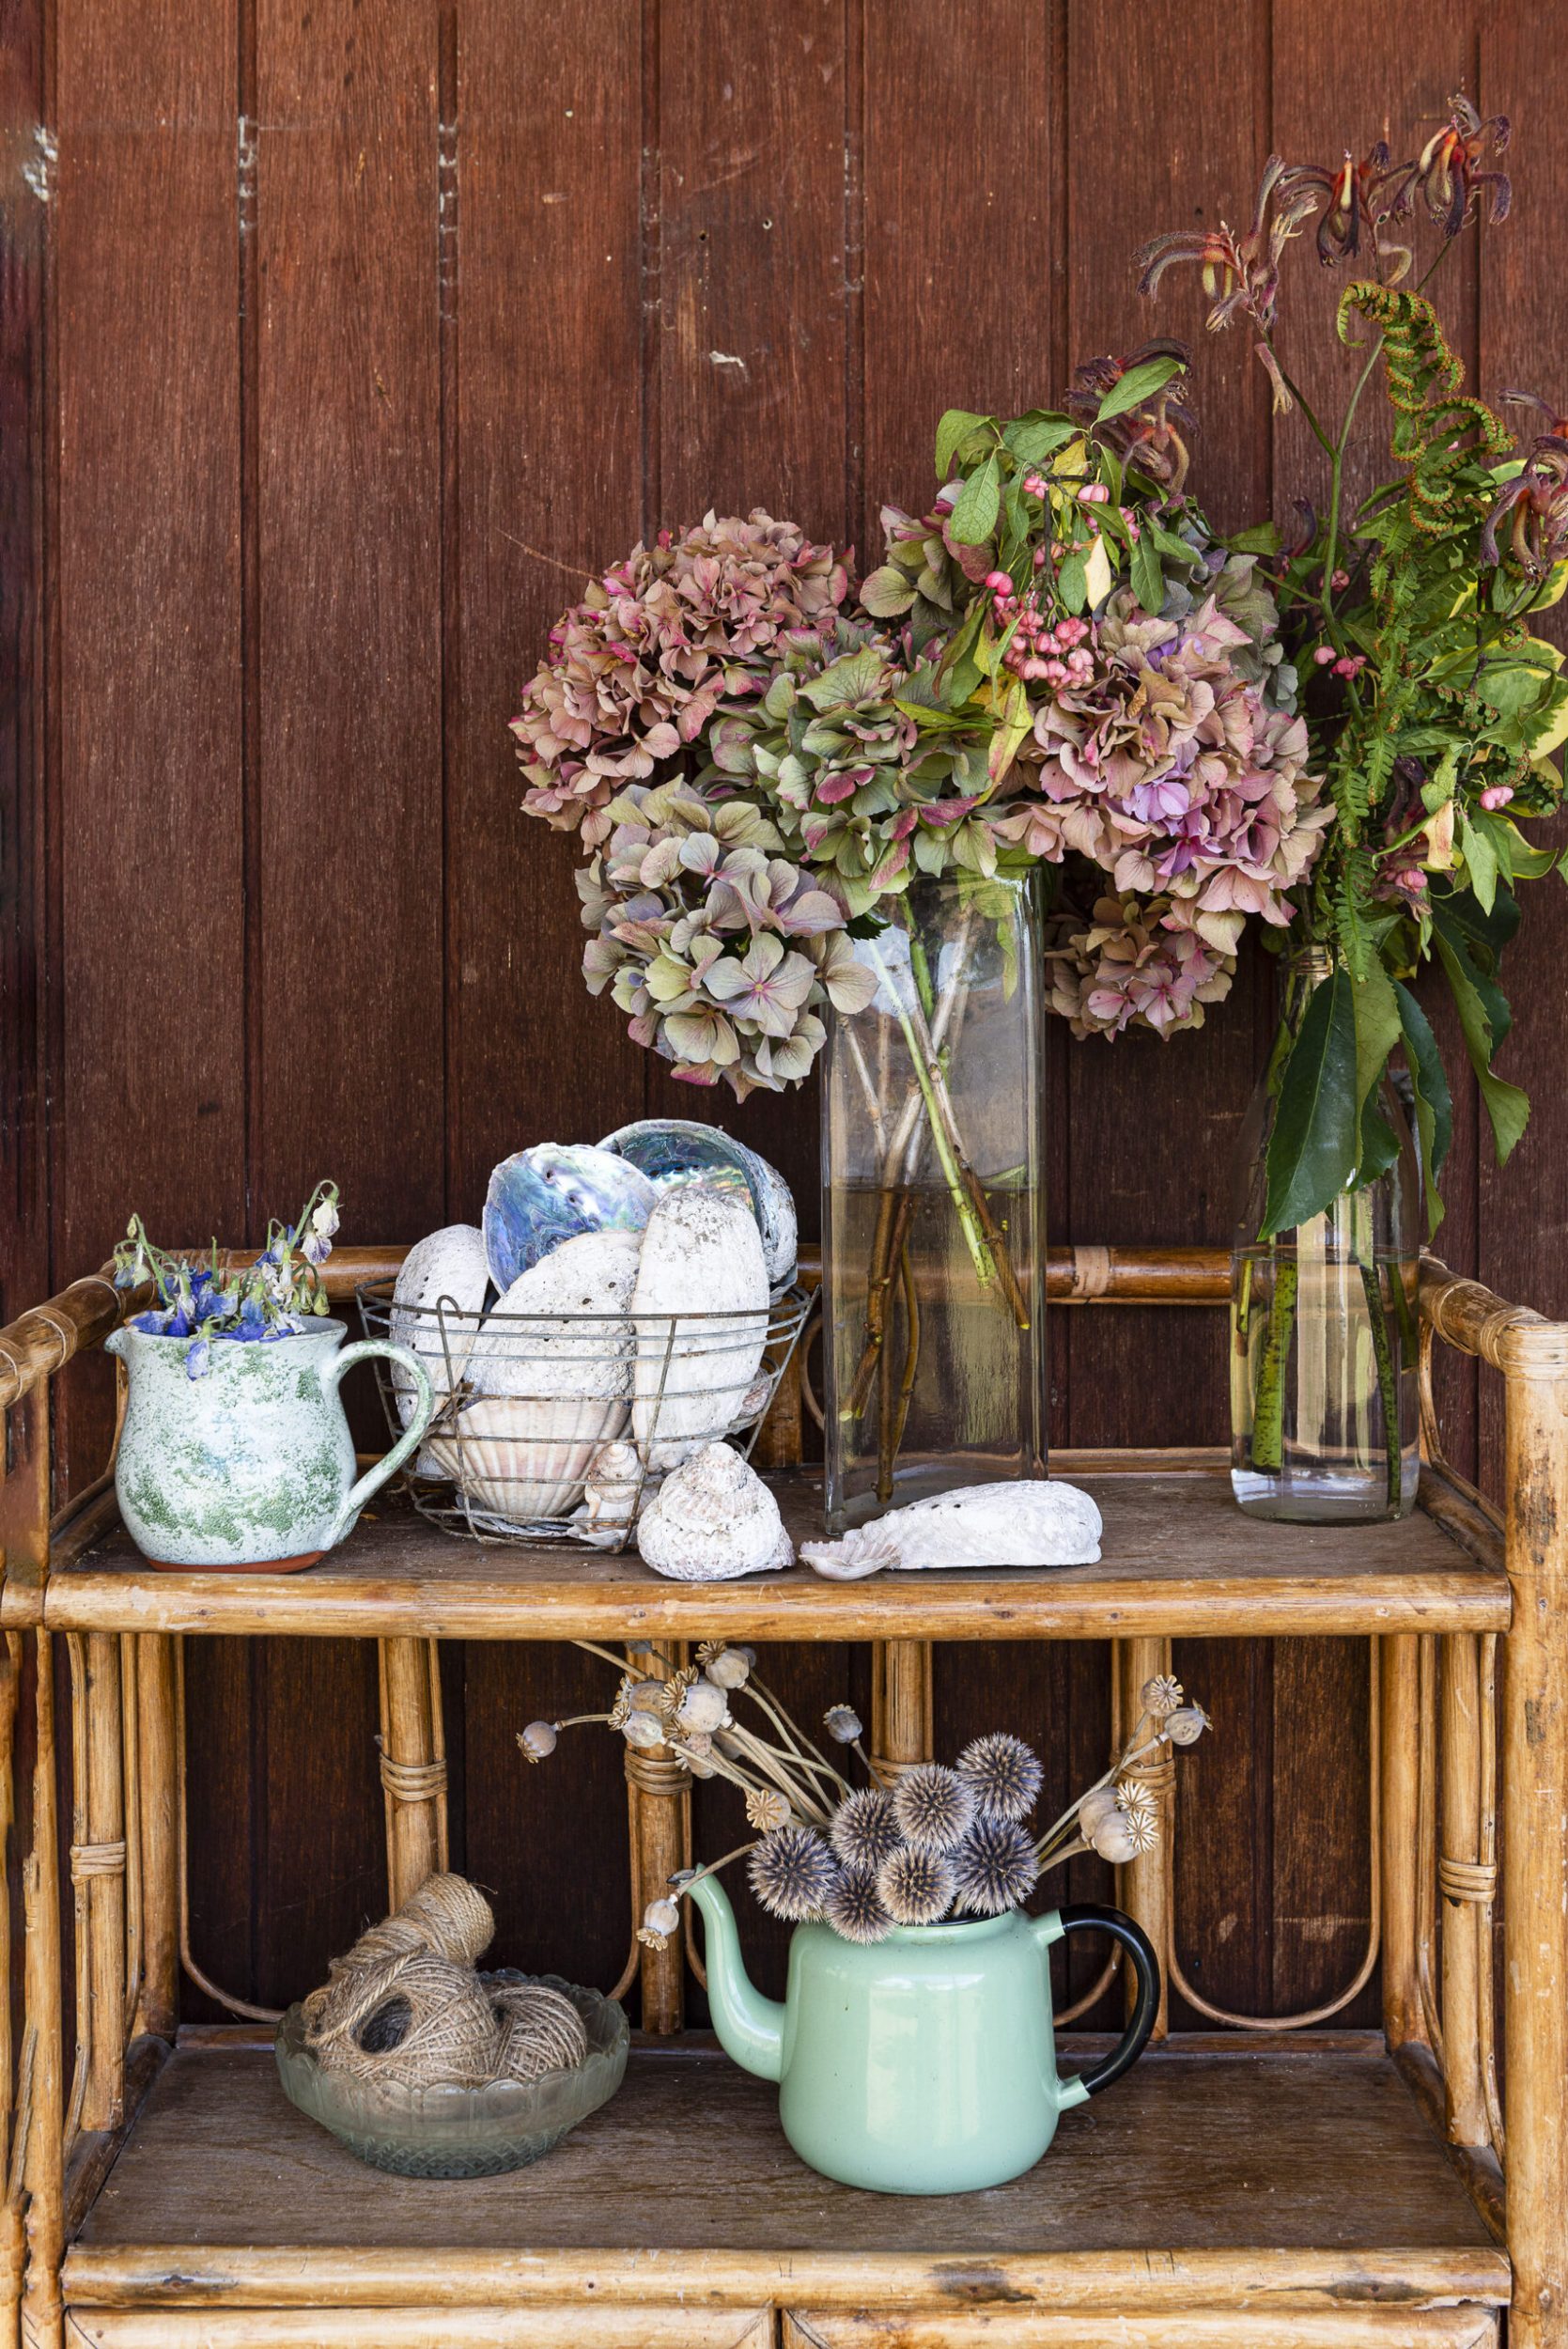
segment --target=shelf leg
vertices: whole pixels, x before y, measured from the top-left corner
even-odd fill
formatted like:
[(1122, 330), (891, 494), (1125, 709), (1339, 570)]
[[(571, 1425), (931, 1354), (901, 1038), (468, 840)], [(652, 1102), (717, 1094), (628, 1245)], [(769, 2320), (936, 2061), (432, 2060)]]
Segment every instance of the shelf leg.
[[(1159, 1833), (1155, 1847), (1118, 1868), (1118, 1903), (1148, 1936), (1160, 1960), (1160, 1995), (1153, 2038), (1163, 2040), (1169, 2033), (1169, 1972), (1172, 1932), (1173, 1866), (1172, 1839), (1175, 1764), (1168, 1746), (1161, 1753), (1135, 1766), (1126, 1775), (1147, 1793), (1155, 1806)], [(1172, 1647), (1169, 1640), (1139, 1638), (1116, 1641), (1114, 1652), (1124, 1736), (1129, 1736), (1142, 1711), (1140, 1691), (1150, 1678), (1170, 1674)], [(1130, 1968), (1124, 1968), (1129, 2011), (1137, 1991)]]
[(440, 1738), (439, 1661), (434, 1642), (418, 1639), (388, 1638), (380, 1641), (381, 1699), (380, 1775), (385, 1796), (388, 1853), (389, 1905), (395, 1911), (431, 1875), (445, 1866), (447, 1771)]
[(80, 2124), (87, 2132), (115, 2126), (123, 2106), (126, 1861), (120, 1672), (117, 1635), (93, 1632), (86, 1637), (84, 1696), (86, 1753), (85, 1814), (86, 1843), (70, 1849), (72, 1884), (85, 1887), (87, 2015), (85, 2019), (88, 2053)]
[(172, 2039), (178, 2027), (179, 1965), (178, 1798), (178, 1751), (175, 1638), (165, 1634), (138, 1634), (136, 1683), (142, 1900), (142, 1986), (131, 2031)]
[(931, 1642), (924, 1641), (889, 1641), (873, 1644), (872, 1758), (879, 1771), (895, 1775), (899, 1769), (932, 1758), (934, 1740), (933, 1664)]
[(26, 2197), (27, 2263), (21, 2308), (21, 2336), (23, 2349), (64, 2349), (60, 2272), (64, 2248), (64, 2103), (61, 1953), (54, 1657), (51, 1638), (41, 1630), (36, 1635), (35, 1741), (30, 1851), (23, 1871), (26, 1951), (24, 1973), (27, 2040), (23, 2068), (27, 2119), (22, 2177)]
[(1419, 1896), (1420, 1651), (1417, 1634), (1384, 1637), (1380, 1642), (1382, 1806), (1381, 1811), (1382, 1960), (1381, 1968), (1384, 2030), (1390, 2050), (1425, 2038), (1418, 1973)]
[(1508, 2244), (1514, 2277), (1509, 2320), (1510, 2349), (1568, 2349), (1568, 1331), (1557, 1324), (1511, 1329), (1499, 1348), (1505, 1372), (1506, 1552), (1514, 1603), (1504, 1663), (1504, 1874)]
[(1479, 2000), (1492, 1996), (1490, 1952), (1482, 1948), (1480, 1901), (1490, 1896), (1489, 1871), (1482, 1868), (1479, 1642), (1474, 1635), (1452, 1634), (1444, 1639), (1440, 1723), (1441, 1843), (1437, 1886), (1443, 1897), (1441, 1994), (1448, 2137), (1451, 2142), (1472, 2146), (1489, 2143), (1483, 2070)]
[[(691, 1780), (683, 1766), (663, 1746), (645, 1751), (628, 1745), (624, 1755), (628, 1783), (633, 1928), (640, 1926), (646, 1906), (667, 1894), (669, 1876), (691, 1862)], [(638, 1952), (642, 2030), (651, 2034), (671, 2035), (681, 2031), (684, 2019), (684, 1952), (682, 1937), (675, 1936), (661, 1952), (643, 1944)], [(663, 1662), (651, 1655), (638, 1658), (638, 1668), (652, 1679), (668, 1677)], [(682, 1670), (688, 1657), (685, 1643), (666, 1643), (671, 1668)]]

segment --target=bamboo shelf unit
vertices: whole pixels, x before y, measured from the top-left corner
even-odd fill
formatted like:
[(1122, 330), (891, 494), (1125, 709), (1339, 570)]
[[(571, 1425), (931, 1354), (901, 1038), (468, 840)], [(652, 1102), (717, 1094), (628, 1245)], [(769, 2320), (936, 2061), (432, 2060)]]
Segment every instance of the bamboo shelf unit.
[[(111, 1479), (49, 1520), (49, 1381), (130, 1308), (96, 1275), (0, 1332), (0, 1405), (8, 1414), (0, 1509), (0, 1830), (22, 1853), (23, 2029), (1, 2012), (1, 2337), (35, 2349), (1067, 2349), (1479, 2348), (1507, 2334), (1513, 2349), (1568, 2349), (1568, 1333), (1429, 1262), (1423, 1268), (1421, 1506), (1405, 1524), (1359, 1530), (1263, 1525), (1237, 1513), (1217, 1455), (1059, 1454), (1052, 1466), (1093, 1489), (1106, 1517), (1101, 1564), (1049, 1572), (980, 1569), (833, 1586), (800, 1569), (737, 1587), (670, 1584), (630, 1559), (455, 1541), (393, 1500), (306, 1575), (239, 1577), (148, 1569), (116, 1525)], [(264, 2019), (205, 1980), (187, 1947), (181, 1832), (180, 1641), (204, 1634), (376, 1638), (380, 1646), (389, 1901), (403, 1899), (445, 1856), (445, 1778), (436, 1664), (439, 1640), (654, 1638), (666, 1649), (743, 1629), (750, 1638), (875, 1641), (874, 1750), (894, 1765), (930, 1751), (930, 1641), (953, 1639), (1110, 1639), (1124, 1705), (1182, 1636), (1363, 1636), (1372, 1693), (1373, 1933), (1354, 1981), (1311, 2015), (1242, 2018), (1211, 2007), (1183, 1974), (1170, 1839), (1120, 1872), (1119, 1899), (1156, 1939), (1169, 1981), (1220, 2029), (1167, 2035), (1105, 2102), (1069, 2115), (1047, 2160), (1013, 2186), (969, 2197), (905, 2201), (831, 2186), (798, 2162), (777, 2128), (773, 2093), (683, 2028), (684, 1956), (632, 1947), (644, 2017), (623, 2092), (533, 2170), (463, 2186), (388, 2178), (360, 2166), (282, 2097)], [(1436, 1343), (1481, 1357), (1506, 1381), (1506, 1503), (1495, 1509), (1442, 1462), (1429, 1374)], [(1221, 1304), (1227, 1263), (1211, 1251), (1141, 1257), (1084, 1248), (1052, 1259), (1057, 1302)], [(671, 1761), (628, 1751), (632, 1863), (627, 1931), (688, 1848), (689, 1802)], [(800, 1463), (800, 1392), (789, 1386), (762, 1448), (798, 1532), (816, 1522), (817, 1486)], [(181, 1967), (241, 2018), (232, 2028), (179, 2027)], [(1381, 1966), (1382, 2031), (1330, 2027)], [(394, 1268), (398, 1251), (334, 1256), (334, 1293)], [(1500, 2040), (1493, 2002), (1492, 1920), (1500, 1898), (1507, 1937)], [(71, 1681), (70, 1754), (56, 1751), (57, 1674)], [(1156, 1802), (1171, 1802), (1170, 1762), (1145, 1771)], [(0, 1903), (0, 1957), (10, 1970), (10, 1920)], [(1069, 2062), (1104, 2044), (1065, 2037)]]

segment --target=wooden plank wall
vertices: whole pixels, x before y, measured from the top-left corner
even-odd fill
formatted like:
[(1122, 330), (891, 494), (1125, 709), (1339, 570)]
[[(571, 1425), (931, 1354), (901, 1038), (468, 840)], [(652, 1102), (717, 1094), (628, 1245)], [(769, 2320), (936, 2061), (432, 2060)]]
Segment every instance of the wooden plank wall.
[[(1203, 338), (1188, 284), (1150, 317), (1133, 292), (1132, 248), (1157, 228), (1242, 220), (1271, 147), (1302, 161), (1425, 138), (1454, 87), (1515, 114), (1516, 215), (1487, 250), (1451, 262), (1446, 299), (1484, 391), (1521, 381), (1568, 406), (1557, 247), (1568, 186), (1568, 77), (1549, 0), (1460, 1), (1420, 19), (1324, 0), (1152, 8), (1125, 0), (1, 0), (0, 633), (9, 692), (0, 730), (0, 1314), (100, 1262), (132, 1206), (171, 1238), (254, 1237), (325, 1171), (342, 1183), (349, 1236), (403, 1241), (477, 1207), (488, 1168), (505, 1149), (691, 1104), (581, 988), (570, 847), (522, 817), (505, 723), (555, 612), (642, 531), (756, 504), (875, 555), (880, 503), (923, 504), (937, 413), (1057, 398), (1073, 360), (1176, 330), (1199, 342), (1203, 494), (1229, 524), (1317, 490), (1300, 424), (1275, 420), (1244, 333)], [(1353, 1969), (1366, 1917), (1364, 1658), (1354, 1647), (1261, 1643), (1181, 1657), (1219, 1733), (1185, 1768), (1179, 1854), (1188, 1965), (1209, 1995), (1259, 2010), (1310, 2004)], [(195, 1943), (205, 1963), (241, 1992), (274, 2000), (304, 1988), (379, 1900), (374, 1658), (352, 1647), (211, 1642), (190, 1653)], [(598, 1685), (587, 1659), (523, 1646), (447, 1657), (457, 1859), (499, 1890), (504, 1958), (609, 1980), (624, 1950), (624, 1799), (607, 1743), (525, 1773), (512, 1731)], [(1048, 1045), (1053, 1236), (1101, 1243), (1225, 1239), (1229, 1150), (1272, 1022), (1269, 979), (1254, 958), (1200, 1038)], [(1568, 905), (1537, 890), (1510, 977), (1535, 1122), (1512, 1171), (1496, 1176), (1463, 1087), (1444, 1251), (1508, 1293), (1568, 1315), (1568, 1107), (1561, 1085)], [(1222, 1348), (1206, 1315), (1060, 1315), (1052, 1329), (1056, 1440), (1172, 1442), (1223, 1434)], [(999, 1719), (1047, 1738), (1062, 1788), (1100, 1766), (1108, 1685), (1101, 1652), (947, 1651), (937, 1674), (942, 1742)], [(787, 1169), (813, 1228), (816, 1112), (811, 1093), (715, 1112)], [(62, 1478), (94, 1472), (107, 1398), (91, 1375), (74, 1380), (58, 1417)], [(1495, 1455), (1497, 1400), (1456, 1371), (1445, 1395), (1462, 1463)], [(787, 1666), (806, 1707), (866, 1684), (866, 1657), (815, 1650)], [(1283, 334), (1325, 328), (1336, 287), (1294, 255)]]

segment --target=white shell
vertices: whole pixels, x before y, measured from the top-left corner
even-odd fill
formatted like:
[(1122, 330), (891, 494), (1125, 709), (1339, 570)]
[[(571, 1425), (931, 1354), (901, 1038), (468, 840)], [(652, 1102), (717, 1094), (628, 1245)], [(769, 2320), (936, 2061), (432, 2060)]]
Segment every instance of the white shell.
[[(625, 1428), (631, 1374), (632, 1332), (624, 1316), (637, 1274), (638, 1235), (607, 1229), (571, 1237), (515, 1281), (473, 1340), (466, 1374), (475, 1398), (458, 1414), (458, 1441), (439, 1439), (428, 1447), (459, 1486), (470, 1507), (504, 1524), (564, 1517), (580, 1500), (593, 1456)], [(507, 1319), (518, 1315), (542, 1316), (524, 1329)], [(583, 1325), (569, 1316), (597, 1316)]]
[(634, 1444), (613, 1440), (602, 1446), (590, 1462), (584, 1483), (582, 1501), (573, 1514), (574, 1532), (591, 1547), (609, 1549), (619, 1547), (631, 1528), (635, 1505), (646, 1508), (659, 1491), (661, 1478), (651, 1467), (645, 1473)]
[(677, 1328), (673, 1339), (656, 1324), (639, 1323), (631, 1415), (636, 1439), (660, 1465), (671, 1465), (675, 1449), (687, 1453), (735, 1426), (760, 1367), (768, 1329), (768, 1283), (757, 1224), (748, 1206), (719, 1193), (692, 1186), (665, 1192), (654, 1209), (644, 1232), (631, 1308), (636, 1316), (705, 1315), (701, 1324)]
[(727, 1580), (753, 1572), (782, 1568), (792, 1563), (793, 1550), (773, 1495), (751, 1466), (727, 1445), (711, 1442), (669, 1475), (638, 1521), (638, 1551), (649, 1567), (672, 1579), (693, 1582)]
[[(397, 1274), (389, 1323), (390, 1338), (418, 1355), (424, 1361), (440, 1402), (462, 1374), (489, 1283), (483, 1237), (477, 1226), (458, 1223), (433, 1232), (410, 1249)], [(402, 1425), (410, 1423), (416, 1398), (412, 1381), (392, 1365), (392, 1385)], [(425, 1475), (444, 1474), (428, 1446), (420, 1455), (414, 1473)], [(439, 1322), (432, 1315), (445, 1302), (456, 1310)]]
[(1097, 1563), (1102, 1519), (1093, 1498), (1068, 1484), (1048, 1480), (1019, 1480), (970, 1486), (909, 1504), (835, 1541), (802, 1544), (800, 1557), (823, 1576), (839, 1580), (858, 1579), (884, 1568), (1049, 1566)]

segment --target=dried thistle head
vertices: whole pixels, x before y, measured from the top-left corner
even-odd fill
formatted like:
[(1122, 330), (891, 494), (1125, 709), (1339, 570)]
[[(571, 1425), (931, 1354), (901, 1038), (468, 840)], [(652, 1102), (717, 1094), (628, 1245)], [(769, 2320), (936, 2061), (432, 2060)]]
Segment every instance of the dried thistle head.
[(876, 1944), (886, 1937), (894, 1921), (880, 1896), (875, 1874), (848, 1868), (841, 1873), (824, 1906), (825, 1920), (832, 1929), (846, 1940), (859, 1945)]
[(950, 1851), (960, 1842), (976, 1816), (977, 1802), (973, 1786), (956, 1772), (936, 1763), (923, 1763), (900, 1775), (892, 1796), (894, 1816), (907, 1843), (917, 1851), (939, 1853)]
[(793, 1923), (818, 1918), (839, 1875), (829, 1846), (812, 1829), (788, 1824), (767, 1834), (752, 1852), (748, 1865), (749, 1881), (755, 1898), (771, 1914)]
[(840, 1803), (830, 1821), (829, 1835), (835, 1854), (847, 1870), (874, 1874), (901, 1845), (904, 1840), (894, 1814), (892, 1797), (880, 1788), (857, 1789)]
[(1027, 1815), (1038, 1796), (1043, 1777), (1041, 1765), (1030, 1747), (1021, 1739), (1002, 1731), (977, 1737), (958, 1755), (956, 1773), (971, 1786), (980, 1817), (1017, 1822)]
[(979, 1818), (953, 1856), (956, 1906), (976, 1916), (996, 1916), (1021, 1906), (1038, 1879), (1039, 1865), (1032, 1837), (1017, 1822), (994, 1817)]
[(920, 1850), (907, 1844), (893, 1854), (877, 1873), (877, 1888), (882, 1903), (894, 1922), (904, 1926), (919, 1926), (937, 1922), (945, 1915), (952, 1903), (955, 1888), (954, 1867), (949, 1858), (941, 1853)]

